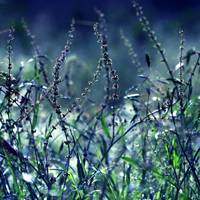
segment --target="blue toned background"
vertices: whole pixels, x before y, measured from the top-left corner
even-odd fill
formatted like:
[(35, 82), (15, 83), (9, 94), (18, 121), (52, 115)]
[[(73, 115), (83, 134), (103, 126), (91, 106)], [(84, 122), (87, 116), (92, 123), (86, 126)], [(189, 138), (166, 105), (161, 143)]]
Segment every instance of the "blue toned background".
[[(110, 56), (113, 61), (113, 66), (119, 73), (121, 89), (124, 90), (131, 86), (135, 83), (139, 81), (134, 67), (131, 62), (127, 49), (124, 45), (119, 32), (120, 26), (124, 31), (125, 36), (129, 38), (130, 42), (133, 46), (134, 50), (142, 64), (146, 68), (145, 57), (145, 51), (150, 52), (151, 58), (155, 68), (159, 67), (157, 63), (160, 58), (156, 50), (152, 48), (152, 44), (147, 36), (143, 31), (133, 8), (131, 0), (39, 0), (0, 0), (0, 15), (1, 21), (0, 26), (0, 30), (5, 30), (9, 28), (14, 20), (16, 28), (15, 37), (16, 39), (13, 44), (14, 53), (13, 58), (17, 62), (26, 61), (33, 55), (34, 51), (30, 44), (30, 40), (26, 37), (24, 32), (21, 27), (21, 18), (23, 17), (30, 29), (40, 47), (41, 52), (50, 56), (54, 60), (59, 57), (60, 53), (63, 48), (68, 37), (69, 26), (72, 18), (74, 17), (76, 21), (74, 39), (71, 49), (71, 54), (76, 54), (83, 63), (88, 71), (92, 75), (96, 69), (98, 60), (101, 56), (99, 44), (97, 44), (97, 40), (93, 32), (93, 24), (98, 21), (98, 17), (94, 10), (95, 7), (101, 10), (105, 15), (107, 21), (109, 50)], [(186, 41), (185, 52), (193, 46), (199, 51), (200, 41), (200, 1), (170, 0), (138, 0), (143, 9), (145, 15), (150, 23), (151, 28), (155, 31), (159, 41), (166, 50), (166, 56), (171, 66), (175, 66), (178, 61), (177, 57), (179, 54), (180, 38), (179, 27), (184, 31)], [(0, 48), (1, 52), (6, 52), (6, 45), (5, 38), (7, 38), (7, 33), (0, 35), (1, 46)], [(1, 58), (5, 56), (5, 53), (1, 53)]]
[[(134, 13), (131, 4), (131, 0), (56, 0), (58, 1), (52, 0), (1, 0), (0, 3), (1, 27), (5, 25), (6, 22), (13, 19), (19, 19), (23, 16), (30, 23), (34, 23), (41, 19), (42, 17), (46, 16), (46, 19), (50, 20), (51, 25), (57, 27), (58, 29), (66, 27), (67, 22), (69, 22), (71, 17), (81, 20), (97, 20), (97, 17), (93, 9), (95, 7), (102, 10), (106, 14), (108, 19), (116, 23), (121, 23), (124, 21), (122, 19), (128, 16), (128, 14)], [(195, 0), (186, 1), (184, 0), (161, 0), (140, 0), (139, 3), (145, 8), (145, 13), (154, 19), (158, 18), (157, 17), (170, 20), (186, 20), (185, 23), (190, 22), (194, 22), (196, 17), (199, 18), (198, 13), (200, 6), (200, 2)]]

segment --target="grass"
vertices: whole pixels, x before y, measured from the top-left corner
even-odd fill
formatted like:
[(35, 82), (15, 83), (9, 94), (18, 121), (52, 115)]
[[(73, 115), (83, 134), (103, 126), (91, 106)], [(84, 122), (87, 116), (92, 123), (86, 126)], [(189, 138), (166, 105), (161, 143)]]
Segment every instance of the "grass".
[[(191, 48), (189, 52), (184, 52), (185, 39), (184, 32), (180, 29), (180, 38), (181, 44), (178, 59), (178, 65), (174, 68), (169, 64), (164, 51), (151, 28), (138, 3), (134, 1), (133, 6), (144, 30), (161, 57), (159, 69), (155, 69), (151, 59), (156, 55), (145, 52), (144, 59), (147, 65), (142, 67), (133, 47), (123, 30), (120, 30), (121, 37), (133, 62), (134, 67), (140, 81), (124, 91), (120, 89), (119, 81), (120, 76), (114, 68), (109, 52), (106, 28), (106, 18), (102, 12), (97, 9), (95, 10), (99, 17), (99, 22), (93, 25), (94, 34), (101, 49), (101, 57), (97, 63), (97, 68), (92, 77), (85, 76), (83, 71), (86, 67), (76, 55), (70, 55), (70, 48), (73, 44), (75, 20), (70, 23), (69, 38), (61, 53), (60, 57), (56, 59), (53, 69), (50, 68), (52, 60), (41, 52), (34, 38), (25, 21), (21, 23), (36, 53), (18, 68), (13, 70), (12, 56), (13, 52), (15, 28), (13, 24), (8, 33), (7, 69), (0, 72), (1, 79), (0, 130), (0, 160), (1, 164), (0, 175), (0, 196), (4, 199), (113, 199), (163, 199), (170, 200), (179, 199), (183, 200), (199, 199), (200, 181), (198, 177), (199, 171), (199, 154), (200, 146), (199, 125), (200, 119), (198, 81), (200, 53)], [(88, 81), (87, 85), (80, 91), (84, 84), (77, 79), (82, 76)], [(101, 100), (100, 106), (93, 100), (97, 95)], [(167, 73), (162, 72), (165, 65)], [(78, 82), (73, 84), (74, 76)], [(93, 86), (100, 84), (98, 90)], [(195, 60), (195, 64), (191, 64), (191, 60)], [(32, 70), (26, 70), (28, 65)], [(104, 94), (99, 91), (104, 89)]]

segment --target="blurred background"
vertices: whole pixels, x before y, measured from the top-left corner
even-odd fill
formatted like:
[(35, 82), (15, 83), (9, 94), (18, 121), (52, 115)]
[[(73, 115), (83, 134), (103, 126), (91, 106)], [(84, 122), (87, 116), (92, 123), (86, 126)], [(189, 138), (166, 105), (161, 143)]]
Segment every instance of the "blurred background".
[[(142, 81), (137, 76), (137, 72), (128, 54), (128, 50), (120, 36), (120, 28), (122, 28), (126, 37), (128, 38), (144, 69), (147, 68), (145, 60), (145, 51), (149, 52), (152, 60), (153, 66), (156, 69), (164, 76), (167, 71), (159, 61), (161, 58), (156, 49), (152, 48), (152, 43), (143, 31), (133, 8), (131, 0), (42, 0), (38, 1), (34, 0), (0, 0), (0, 16), (1, 20), (0, 27), (0, 31), (8, 30), (13, 22), (15, 23), (16, 31), (14, 35), (13, 47), (14, 55), (13, 53), (14, 70), (18, 70), (22, 62), (25, 62), (34, 55), (34, 50), (30, 43), (30, 41), (22, 27), (21, 19), (24, 18), (32, 34), (35, 35), (35, 39), (40, 48), (41, 53), (47, 55), (51, 58), (52, 62), (47, 64), (47, 71), (51, 77), (53, 65), (63, 49), (68, 38), (68, 32), (72, 18), (76, 20), (73, 44), (71, 46), (71, 52), (67, 58), (72, 61), (77, 59), (79, 62), (74, 64), (72, 73), (71, 82), (74, 91), (74, 96), (79, 96), (81, 92), (87, 85), (87, 81), (92, 79), (93, 74), (96, 70), (99, 58), (101, 57), (101, 50), (93, 31), (93, 24), (98, 21), (98, 16), (94, 10), (95, 7), (103, 12), (107, 21), (108, 44), (110, 57), (113, 61), (113, 66), (120, 78), (119, 83), (121, 91), (123, 92), (135, 84)], [(200, 2), (195, 0), (186, 1), (184, 0), (138, 0), (143, 9), (145, 15), (150, 23), (151, 29), (155, 31), (158, 41), (165, 50), (171, 68), (175, 67), (178, 62), (179, 49), (181, 37), (179, 33), (180, 28), (184, 31), (186, 43), (185, 46), (185, 52), (193, 47), (199, 50), (200, 40)], [(0, 55), (1, 61), (0, 70), (4, 70), (5, 66), (5, 61), (8, 33), (1, 33), (0, 36)], [(94, 90), (101, 88), (101, 93), (99, 89), (95, 98), (93, 95), (94, 100), (99, 98), (103, 92), (102, 85), (104, 88), (105, 82), (103, 79), (95, 85)]]

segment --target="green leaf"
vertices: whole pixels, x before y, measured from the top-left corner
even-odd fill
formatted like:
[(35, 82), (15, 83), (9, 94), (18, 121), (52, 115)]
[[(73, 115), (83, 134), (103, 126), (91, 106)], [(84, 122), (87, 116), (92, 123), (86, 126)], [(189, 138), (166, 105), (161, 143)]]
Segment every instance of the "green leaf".
[(151, 123), (151, 128), (155, 139), (155, 130), (153, 125)]
[(115, 172), (113, 170), (111, 173), (112, 178), (114, 182), (114, 184), (117, 184), (116, 175), (115, 177)]
[(121, 133), (121, 137), (122, 135), (121, 142), (123, 147), (127, 146), (126, 145), (125, 136), (124, 135), (125, 131), (124, 126), (124, 122), (122, 122), (117, 132), (117, 135), (120, 131)]
[(152, 171), (156, 177), (157, 176), (159, 178), (164, 178), (164, 180), (167, 175), (163, 175), (159, 173), (157, 169), (153, 168), (152, 168), (148, 171)]
[(13, 166), (11, 162), (11, 158), (8, 154), (4, 146), (3, 149), (3, 150), (6, 157), (6, 159), (8, 163), (9, 168), (12, 175), (13, 180), (15, 189), (18, 195), (21, 196), (21, 192), (19, 188), (15, 174), (14, 169), (13, 171)]
[(160, 199), (161, 189), (162, 189), (162, 185), (161, 185), (158, 192), (156, 196), (156, 199)]
[(179, 167), (178, 161), (179, 159), (178, 155), (177, 155), (175, 150), (173, 150), (173, 166), (175, 167)]
[(80, 163), (79, 155), (77, 155), (77, 166), (78, 176), (81, 184), (85, 178), (85, 175), (83, 169), (81, 161)]
[(140, 165), (139, 165), (135, 159), (126, 157), (121, 157), (122, 159), (131, 164), (137, 167), (142, 168), (144, 168)]
[(179, 157), (176, 153), (176, 138), (175, 136), (172, 140), (173, 151), (172, 154), (173, 166), (175, 167), (179, 167), (178, 161), (179, 159)]
[[(72, 173), (69, 171), (68, 172), (69, 176), (70, 174), (70, 179), (72, 180), (73, 184), (77, 191), (78, 192), (74, 194), (78, 197), (80, 197), (80, 199), (82, 199), (81, 195), (81, 191), (79, 191), (79, 189), (76, 183)], [(73, 198), (76, 199), (78, 198)]]
[(84, 199), (87, 198), (91, 198), (93, 194), (101, 194), (101, 190), (94, 190), (88, 193), (89, 194), (84, 195)]
[(110, 134), (107, 126), (104, 119), (103, 112), (101, 115), (101, 121), (102, 127), (104, 131), (108, 138), (110, 138)]
[(169, 78), (165, 79), (172, 82), (173, 82), (174, 85), (177, 85), (175, 84), (180, 85), (184, 85), (184, 83), (177, 79)]
[(179, 199), (182, 200), (191, 200), (191, 198), (189, 198), (187, 194), (183, 193), (179, 195)]
[(153, 172), (155, 176), (157, 176), (159, 178), (164, 179), (169, 182), (176, 187), (178, 187), (175, 182), (169, 179), (167, 175), (160, 174), (156, 168), (153, 168), (147, 169), (144, 167), (138, 164), (136, 160), (132, 158), (124, 157), (120, 157), (127, 162), (128, 162), (133, 165), (135, 165), (135, 166), (146, 170), (149, 171)]
[(105, 162), (108, 163), (108, 159), (107, 146), (106, 142), (103, 136), (101, 134), (100, 136), (102, 140), (102, 142), (103, 146), (102, 144), (101, 149), (102, 155), (106, 156), (105, 157)]
[(133, 197), (139, 199), (137, 197), (141, 196), (146, 190), (149, 190), (149, 188), (151, 185), (152, 184), (148, 184), (147, 186), (146, 184), (146, 187), (142, 189), (141, 188), (138, 192), (134, 192), (136, 193), (133, 195)]
[(78, 151), (79, 157), (81, 161), (82, 169), (83, 169), (84, 177), (86, 177), (86, 171), (85, 166), (83, 161), (82, 156), (78, 147)]
[(130, 176), (131, 170), (131, 166), (130, 164), (126, 172), (126, 185), (128, 186), (130, 183)]
[(165, 149), (167, 152), (167, 157), (169, 161), (170, 159), (169, 149), (168, 146), (166, 142), (164, 142), (165, 148)]

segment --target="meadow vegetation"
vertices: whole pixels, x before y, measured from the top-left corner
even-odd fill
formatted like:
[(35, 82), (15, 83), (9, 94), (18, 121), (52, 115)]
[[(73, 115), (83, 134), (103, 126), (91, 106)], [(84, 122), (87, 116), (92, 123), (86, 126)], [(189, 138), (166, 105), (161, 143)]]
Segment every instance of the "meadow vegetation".
[[(59, 58), (54, 62), (49, 56), (42, 53), (39, 46), (36, 42), (38, 35), (34, 36), (24, 19), (21, 24), (35, 54), (19, 66), (11, 61), (14, 54), (11, 48), (15, 49), (15, 24), (8, 30), (2, 31), (0, 35), (8, 33), (8, 41), (6, 63), (2, 60), (0, 76), (1, 80), (0, 87), (1, 91), (0, 112), (0, 199), (49, 199), (71, 199), (97, 199), (122, 200), (137, 199), (187, 200), (200, 198), (199, 162), (200, 140), (199, 126), (200, 120), (200, 98), (198, 89), (199, 77), (200, 53), (192, 48), (188, 51), (184, 52), (185, 38), (183, 30), (179, 29), (180, 39), (180, 51), (176, 53), (178, 57), (176, 66), (170, 66), (169, 62), (170, 58), (166, 58), (165, 51), (159, 42), (147, 19), (143, 13), (143, 9), (137, 2), (133, 1), (133, 7), (147, 37), (152, 43), (155, 48), (154, 54), (150, 54), (148, 49), (142, 54), (146, 65), (142, 65), (136, 53), (139, 54), (121, 27), (120, 32), (121, 38), (127, 50), (127, 58), (132, 60), (132, 67), (137, 75), (139, 82), (122, 91), (119, 81), (123, 70), (127, 75), (129, 70), (125, 64), (119, 74), (116, 70), (109, 52), (109, 45), (107, 37), (107, 30), (106, 17), (100, 10), (94, 9), (99, 17), (99, 22), (94, 24), (93, 30), (102, 56), (96, 61), (97, 67), (92, 76), (88, 75), (88, 69), (78, 56), (70, 52), (70, 47), (73, 45), (76, 20), (72, 19), (69, 29), (68, 39)], [(157, 52), (161, 56), (159, 61), (152, 62)], [(132, 82), (133, 74), (125, 77)], [(52, 62), (55, 63), (52, 69)], [(160, 67), (155, 69), (155, 65)], [(94, 100), (97, 96), (98, 101)]]

